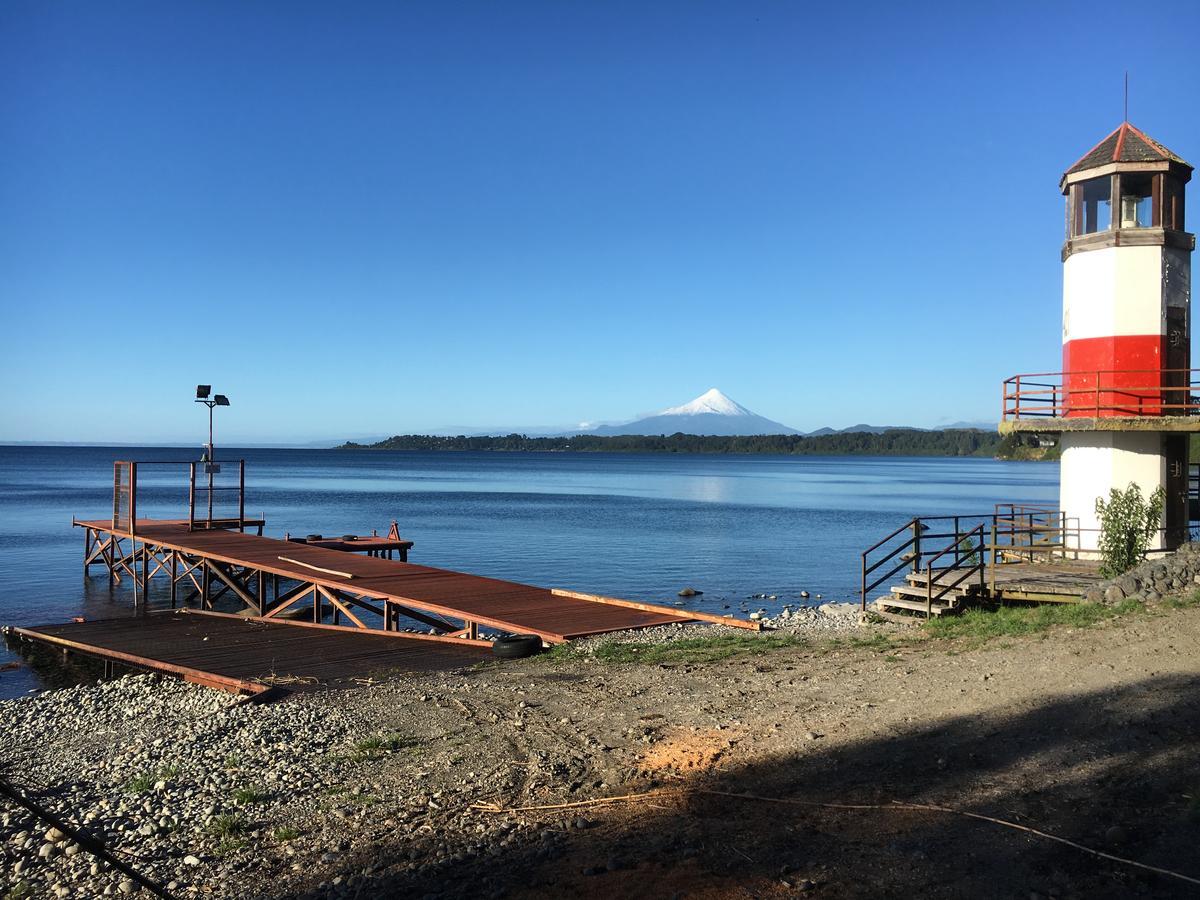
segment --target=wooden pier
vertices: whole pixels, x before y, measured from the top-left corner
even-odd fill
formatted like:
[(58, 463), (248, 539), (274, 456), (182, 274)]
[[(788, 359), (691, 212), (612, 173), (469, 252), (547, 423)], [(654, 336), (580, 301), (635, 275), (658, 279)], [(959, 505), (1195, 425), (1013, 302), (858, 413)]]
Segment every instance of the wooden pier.
[(454, 637), (477, 638), (482, 626), (509, 633), (537, 634), (550, 644), (607, 632), (694, 621), (708, 621), (757, 630), (759, 624), (739, 619), (529, 585), (337, 550), (314, 544), (290, 542), (241, 532), (215, 529), (193, 530), (178, 522), (141, 519), (130, 532), (103, 520), (76, 521), (87, 535), (85, 565), (104, 564), (113, 578), (131, 577), (136, 596), (144, 599), (152, 579), (167, 580), (172, 607), (194, 602), (209, 610), (217, 599), (230, 593), (265, 620), (304, 609), (307, 620), (318, 623), (330, 609), (336, 625), (344, 618), (358, 628), (368, 629), (369, 615), (387, 631), (399, 630), (405, 619)]
[[(185, 520), (138, 517), (138, 473), (148, 463), (114, 462), (112, 518), (72, 521), (84, 531), (84, 572), (102, 565), (111, 583), (131, 582), (135, 617), (4, 629), (9, 638), (42, 643), (245, 693), (255, 693), (281, 678), (320, 681), (351, 679), (384, 669), (443, 669), (469, 665), (490, 655), (491, 644), (481, 638), (481, 628), (507, 634), (532, 634), (551, 644), (608, 632), (698, 621), (759, 630), (757, 622), (559, 589), (550, 589), (409, 563), (406, 558), (413, 543), (402, 538), (394, 521), (387, 535), (273, 539), (262, 534), (265, 519), (245, 517), (245, 462), (226, 464), (237, 482), (229, 486), (214, 482), (219, 466), (159, 462), (188, 468), (188, 516)], [(155, 597), (171, 609), (150, 612), (150, 586), (166, 581), (166, 590)], [(213, 607), (224, 598), (241, 603), (238, 616), (217, 612)]]

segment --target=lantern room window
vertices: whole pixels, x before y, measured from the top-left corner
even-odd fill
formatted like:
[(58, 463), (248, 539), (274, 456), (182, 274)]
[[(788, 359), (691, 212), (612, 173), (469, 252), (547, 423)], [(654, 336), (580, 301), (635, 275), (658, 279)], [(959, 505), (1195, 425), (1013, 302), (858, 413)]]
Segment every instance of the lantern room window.
[(1169, 176), (1163, 178), (1162, 221), (1163, 227), (1180, 231), (1185, 231), (1184, 214), (1184, 190), (1182, 182), (1177, 178)]
[(1109, 230), (1111, 226), (1111, 204), (1112, 180), (1108, 176), (1081, 182), (1073, 186), (1071, 192), (1073, 211), (1072, 219), (1073, 235), (1084, 235)]
[(1122, 229), (1150, 227), (1155, 224), (1153, 220), (1153, 176), (1149, 174), (1127, 173), (1120, 174), (1120, 225)]

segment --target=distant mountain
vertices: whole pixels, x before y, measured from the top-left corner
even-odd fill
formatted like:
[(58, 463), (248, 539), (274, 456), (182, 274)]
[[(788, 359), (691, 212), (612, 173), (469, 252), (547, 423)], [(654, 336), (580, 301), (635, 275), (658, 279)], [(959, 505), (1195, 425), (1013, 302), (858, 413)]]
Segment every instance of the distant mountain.
[(859, 424), (840, 429), (825, 427), (805, 434), (809, 436), (819, 436), (833, 434), (844, 434), (859, 433), (882, 434), (888, 431), (901, 430), (925, 430), (915, 428), (911, 426), (875, 426), (867, 424)]
[(799, 434), (797, 430), (759, 415), (740, 405), (715, 387), (688, 403), (666, 409), (655, 415), (618, 425), (606, 425), (586, 430), (586, 434), (607, 436), (618, 435), (668, 435), (680, 432), (693, 435), (718, 436), (735, 436)]

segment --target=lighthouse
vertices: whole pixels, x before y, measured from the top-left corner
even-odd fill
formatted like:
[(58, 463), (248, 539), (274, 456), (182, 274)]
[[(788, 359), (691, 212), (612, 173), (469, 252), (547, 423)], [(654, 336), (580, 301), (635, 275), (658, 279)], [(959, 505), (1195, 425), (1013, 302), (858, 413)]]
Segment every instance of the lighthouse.
[(1136, 483), (1147, 498), (1160, 486), (1165, 494), (1160, 534), (1150, 542), (1151, 549), (1170, 549), (1188, 539), (1189, 432), (1200, 431), (1200, 407), (1193, 396), (1190, 363), (1190, 259), (1196, 238), (1185, 230), (1185, 190), (1193, 169), (1182, 158), (1126, 121), (1068, 168), (1059, 184), (1066, 201), (1066, 235), (1063, 250), (1062, 372), (1015, 376), (1005, 381), (1002, 433), (1017, 431), (1059, 434), (1061, 443), (1060, 504), (1069, 545), (1087, 555), (1097, 549), (1100, 524), (1095, 509), (1097, 499)]

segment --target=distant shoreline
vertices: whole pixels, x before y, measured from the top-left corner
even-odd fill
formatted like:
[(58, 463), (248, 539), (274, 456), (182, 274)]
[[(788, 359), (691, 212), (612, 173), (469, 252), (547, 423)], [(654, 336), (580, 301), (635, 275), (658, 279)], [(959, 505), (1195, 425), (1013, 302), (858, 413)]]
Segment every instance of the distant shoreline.
[(688, 453), (738, 455), (838, 456), (843, 455), (964, 457), (1027, 460), (1057, 459), (1057, 447), (1042, 448), (1029, 444), (1019, 436), (1002, 437), (997, 433), (974, 429), (928, 431), (913, 429), (890, 429), (880, 433), (858, 432), (810, 436), (791, 435), (707, 436), (685, 434), (552, 437), (531, 437), (519, 434), (499, 436), (463, 436), (399, 435), (371, 444), (347, 442), (333, 449), (342, 450), (539, 452)]

